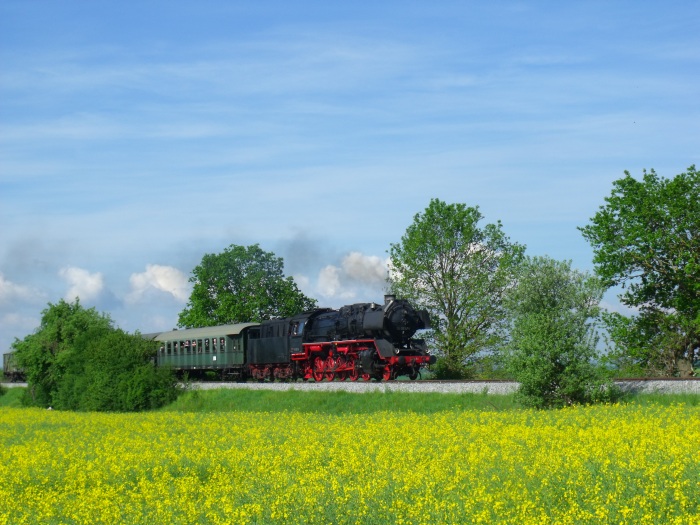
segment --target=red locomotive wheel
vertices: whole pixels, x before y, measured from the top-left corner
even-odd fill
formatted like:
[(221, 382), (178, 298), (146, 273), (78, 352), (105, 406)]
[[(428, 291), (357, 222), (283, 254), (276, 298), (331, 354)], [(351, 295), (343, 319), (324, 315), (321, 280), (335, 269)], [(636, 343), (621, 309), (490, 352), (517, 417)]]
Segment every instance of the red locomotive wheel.
[(382, 379), (386, 381), (393, 379), (393, 370), (391, 366), (387, 365), (384, 370), (383, 374)]
[(336, 359), (336, 378), (341, 381), (345, 381), (348, 376), (347, 367), (347, 363), (346, 359), (343, 355), (339, 355)]
[(325, 366), (325, 378), (331, 383), (334, 379), (336, 374), (335, 370), (337, 366), (336, 358), (329, 356), (326, 361)]
[(348, 366), (349, 370), (347, 373), (349, 377), (350, 380), (354, 382), (358, 380), (360, 376), (359, 370), (356, 367), (355, 359), (351, 357), (348, 361)]
[(316, 382), (320, 382), (324, 379), (325, 360), (321, 357), (316, 357), (314, 360), (313, 377)]

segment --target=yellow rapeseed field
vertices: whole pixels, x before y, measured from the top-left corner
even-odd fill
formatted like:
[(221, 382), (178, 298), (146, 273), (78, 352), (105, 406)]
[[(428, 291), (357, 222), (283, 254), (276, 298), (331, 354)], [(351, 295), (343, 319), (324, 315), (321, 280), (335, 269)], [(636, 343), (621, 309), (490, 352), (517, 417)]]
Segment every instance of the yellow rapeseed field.
[(366, 415), (334, 416), (289, 412), (96, 414), (8, 408), (0, 409), (0, 524), (116, 524), (277, 523), (322, 524), (385, 523), (407, 524), (438, 523), (590, 523), (681, 524), (700, 523), (700, 408), (617, 405), (565, 409), (560, 411), (446, 411), (433, 415), (387, 412)]

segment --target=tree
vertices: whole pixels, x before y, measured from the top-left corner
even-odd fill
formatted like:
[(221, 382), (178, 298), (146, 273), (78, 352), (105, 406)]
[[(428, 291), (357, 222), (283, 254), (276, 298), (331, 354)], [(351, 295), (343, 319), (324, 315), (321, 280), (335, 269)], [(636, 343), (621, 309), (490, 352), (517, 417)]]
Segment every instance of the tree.
[(177, 381), (172, 371), (167, 368), (155, 368), (156, 345), (138, 334), (129, 334), (117, 328), (105, 334), (85, 333), (76, 343), (76, 351), (71, 354), (63, 378), (53, 399), (54, 407), (63, 409), (97, 411), (135, 411), (152, 409), (160, 407), (175, 400), (178, 394)]
[(477, 224), (484, 218), (477, 207), (468, 207), (464, 204), (448, 204), (433, 198), (424, 212), (417, 214), (399, 243), (390, 245), (390, 288), (396, 295), (407, 298), (430, 312), (433, 329), (432, 337), (442, 355), (436, 366), (441, 377), (466, 377), (471, 376), (479, 355), (494, 348), (503, 336), (505, 314), (502, 303), (503, 294), (513, 281), (513, 270), (524, 254), (524, 246), (511, 242), (504, 233), (500, 221), (480, 228)]
[(201, 262), (194, 270), (189, 280), (194, 286), (187, 307), (179, 314), (179, 326), (184, 327), (198, 327), (241, 322), (258, 322), (276, 317), (287, 317), (316, 307), (316, 301), (305, 296), (298, 288), (292, 277), (283, 277), (283, 261), (270, 252), (265, 252), (257, 244), (249, 247), (231, 245), (220, 254), (205, 254)]
[(57, 304), (51, 304), (43, 311), (40, 327), (21, 341), (16, 339), (12, 346), (16, 353), (17, 362), (25, 371), (32, 403), (42, 406), (50, 406), (63, 378), (67, 363), (75, 349), (75, 343), (82, 334), (89, 332), (98, 337), (109, 332), (112, 328), (112, 322), (109, 316), (97, 312), (94, 308), (86, 309), (81, 306), (78, 299), (72, 304), (61, 299)]
[(599, 311), (598, 305), (603, 295), (603, 287), (595, 277), (571, 269), (571, 263), (557, 261), (547, 257), (526, 258), (519, 269), (517, 285), (507, 293), (505, 302), (511, 318), (510, 340), (506, 346), (505, 357), (506, 368), (519, 383), (518, 397), (525, 405), (540, 408), (556, 407), (578, 403), (588, 403), (611, 394), (610, 385), (604, 388), (602, 370), (598, 364), (596, 321)]
[(159, 407), (175, 399), (178, 392), (172, 371), (168, 369), (157, 369), (153, 363), (156, 351), (156, 345), (137, 334), (131, 335), (114, 328), (109, 317), (99, 313), (94, 308), (84, 309), (76, 298), (75, 304), (62, 301), (43, 310), (41, 324), (35, 333), (13, 343), (19, 365), (25, 369), (29, 387), (26, 401), (30, 404), (60, 409), (114, 411), (140, 410)]
[(608, 332), (609, 339), (615, 346), (606, 358), (617, 370), (617, 374), (622, 377), (657, 376), (671, 375), (677, 372), (682, 376), (692, 375), (692, 361), (679, 356), (679, 351), (688, 348), (689, 338), (697, 329), (692, 321), (657, 309), (644, 308), (639, 315), (632, 317), (624, 316), (616, 312), (603, 312), (603, 319)]
[(643, 181), (638, 181), (625, 171), (625, 177), (614, 182), (611, 194), (587, 226), (579, 228), (585, 239), (593, 246), (595, 270), (607, 287), (620, 286), (624, 291), (619, 296), (621, 303), (640, 311), (629, 323), (617, 315), (608, 316), (612, 337), (619, 350), (633, 354), (636, 365), (647, 371), (674, 374), (684, 367), (690, 371), (690, 365), (700, 352), (700, 174), (692, 165), (687, 171), (669, 180), (658, 176), (653, 170), (643, 173)]

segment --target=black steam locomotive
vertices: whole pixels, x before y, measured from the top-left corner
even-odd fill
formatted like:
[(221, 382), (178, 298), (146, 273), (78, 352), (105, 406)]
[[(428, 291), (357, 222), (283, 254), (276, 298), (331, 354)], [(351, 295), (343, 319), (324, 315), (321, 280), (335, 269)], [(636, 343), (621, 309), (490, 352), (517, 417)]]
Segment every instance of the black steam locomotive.
[(220, 372), (223, 378), (270, 380), (359, 380), (391, 380), (402, 374), (416, 380), (422, 367), (435, 362), (435, 357), (429, 354), (424, 340), (412, 338), (418, 330), (431, 327), (427, 311), (417, 310), (407, 301), (386, 295), (384, 304), (362, 303), (344, 306), (339, 309), (317, 309), (288, 318), (269, 320), (259, 324), (249, 323), (166, 332), (153, 335), (154, 339), (161, 342), (157, 360), (158, 365), (166, 366), (195, 375), (207, 371)]

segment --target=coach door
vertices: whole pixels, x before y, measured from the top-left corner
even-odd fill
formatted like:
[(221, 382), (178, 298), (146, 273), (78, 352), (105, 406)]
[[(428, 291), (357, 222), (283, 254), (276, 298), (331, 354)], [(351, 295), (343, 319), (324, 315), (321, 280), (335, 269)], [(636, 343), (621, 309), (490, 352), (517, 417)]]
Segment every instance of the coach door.
[(303, 353), (303, 349), (302, 345), (303, 341), (303, 336), (305, 325), (307, 318), (306, 317), (299, 319), (294, 319), (290, 322), (289, 331), (289, 354), (298, 354)]

